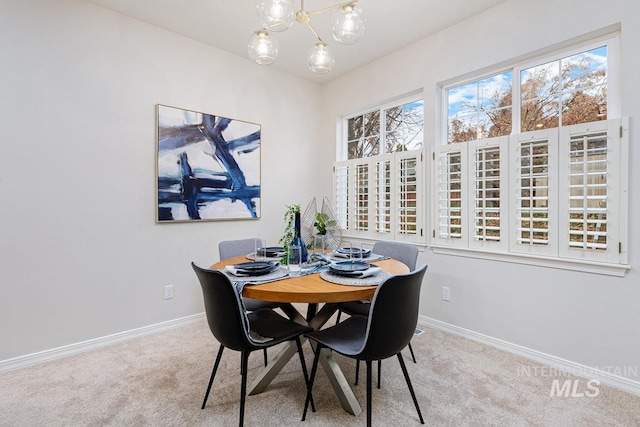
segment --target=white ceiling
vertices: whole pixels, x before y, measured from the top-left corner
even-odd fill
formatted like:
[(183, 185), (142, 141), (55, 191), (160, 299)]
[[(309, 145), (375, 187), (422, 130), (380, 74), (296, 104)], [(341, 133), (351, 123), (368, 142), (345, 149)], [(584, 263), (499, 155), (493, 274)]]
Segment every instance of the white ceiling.
[[(330, 28), (331, 12), (312, 16), (311, 23), (323, 40), (333, 47), (336, 58), (336, 65), (332, 71), (323, 75), (317, 75), (308, 70), (306, 63), (307, 50), (316, 43), (314, 35), (305, 25), (294, 23), (293, 27), (282, 33), (275, 33), (280, 45), (277, 62), (270, 66), (318, 83), (325, 82), (418, 40), (430, 35), (492, 7), (505, 0), (360, 0), (359, 4), (366, 16), (367, 24), (364, 36), (356, 45), (344, 46), (333, 40)], [(247, 46), (252, 33), (260, 28), (256, 7), (259, 0), (86, 0), (93, 3), (213, 46), (248, 59)], [(340, 0), (306, 0), (305, 9), (310, 12), (340, 3)], [(296, 7), (300, 7), (300, 0), (294, 0)]]

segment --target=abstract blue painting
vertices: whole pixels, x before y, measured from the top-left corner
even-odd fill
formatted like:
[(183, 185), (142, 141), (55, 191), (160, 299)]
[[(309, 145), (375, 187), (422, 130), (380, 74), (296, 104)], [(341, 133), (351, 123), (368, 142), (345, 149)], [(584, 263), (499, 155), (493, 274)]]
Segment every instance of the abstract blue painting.
[(261, 126), (257, 124), (158, 104), (157, 109), (157, 222), (242, 219), (256, 219), (260, 217), (260, 160)]

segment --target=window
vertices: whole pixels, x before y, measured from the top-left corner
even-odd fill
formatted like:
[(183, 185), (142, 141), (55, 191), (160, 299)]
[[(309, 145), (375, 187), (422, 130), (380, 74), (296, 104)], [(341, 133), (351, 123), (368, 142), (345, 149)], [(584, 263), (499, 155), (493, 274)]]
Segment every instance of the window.
[(616, 53), (617, 37), (609, 37), (597, 42), (561, 52), (533, 63), (515, 64), (511, 69), (447, 88), (443, 93), (446, 109), (446, 141), (435, 148), (432, 156), (433, 194), (431, 244), (437, 248), (471, 251), (477, 256), (488, 253), (522, 258), (522, 262), (545, 262), (567, 268), (586, 269), (613, 274), (625, 274), (626, 264), (628, 119), (611, 118), (612, 111), (620, 111), (615, 90), (617, 78), (612, 55)]
[(576, 54), (560, 58), (543, 64), (520, 70), (520, 131), (529, 131), (607, 119), (607, 46), (604, 45)]
[(511, 134), (512, 124), (512, 70), (504, 72), (479, 80), (463, 84), (456, 87), (449, 88), (447, 92), (448, 120), (447, 126), (449, 143), (455, 143)]
[[(448, 143), (456, 143), (511, 134), (513, 132), (523, 132), (602, 120), (607, 120), (608, 90), (608, 55), (613, 39), (607, 39), (590, 47), (579, 49), (578, 53), (561, 54), (556, 58), (542, 63), (524, 64), (494, 75), (448, 88), (446, 92)], [(514, 120), (516, 114), (519, 120)]]
[(423, 145), (423, 110), (424, 102), (421, 98), (404, 103), (381, 108), (351, 117), (346, 119), (348, 159), (364, 158), (389, 153), (421, 149)]
[(423, 190), (424, 185), (423, 170), (423, 99), (411, 98), (381, 106), (375, 109), (345, 118), (344, 122), (343, 160), (334, 163), (334, 197), (337, 218), (341, 227), (351, 235), (364, 238), (380, 238), (400, 240), (410, 242), (420, 242), (424, 241)]

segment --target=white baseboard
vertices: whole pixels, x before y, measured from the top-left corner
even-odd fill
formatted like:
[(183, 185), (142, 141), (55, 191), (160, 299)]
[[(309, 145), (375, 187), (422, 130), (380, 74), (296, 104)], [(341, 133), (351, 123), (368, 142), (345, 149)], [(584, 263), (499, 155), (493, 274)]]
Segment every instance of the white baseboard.
[(556, 368), (561, 371), (575, 374), (575, 375), (597, 380), (602, 383), (629, 393), (640, 396), (640, 381), (635, 381), (630, 379), (604, 370), (591, 367), (577, 363), (515, 344), (495, 338), (424, 316), (419, 316), (419, 323), (433, 328), (469, 339), (512, 353), (519, 355), (544, 365)]
[(204, 318), (204, 313), (193, 315), (135, 329), (65, 346), (0, 361), (0, 373), (36, 364), (61, 358), (93, 349), (109, 345), (134, 338), (169, 330), (197, 322)]
[[(418, 323), (440, 330), (485, 344), (511, 353), (519, 355), (547, 366), (553, 367), (568, 372), (582, 374), (590, 379), (596, 379), (602, 383), (636, 395), (640, 396), (640, 382), (629, 379), (600, 369), (596, 369), (492, 337), (421, 315)], [(170, 330), (200, 321), (204, 318), (204, 313), (193, 315), (86, 341), (14, 358), (0, 361), (0, 373), (44, 362), (53, 360), (138, 337)]]

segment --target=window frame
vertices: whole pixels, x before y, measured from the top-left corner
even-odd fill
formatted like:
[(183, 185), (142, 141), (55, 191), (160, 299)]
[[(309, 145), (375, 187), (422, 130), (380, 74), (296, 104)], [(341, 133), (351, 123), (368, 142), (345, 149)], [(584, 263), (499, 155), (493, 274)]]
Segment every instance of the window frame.
[[(377, 111), (379, 112), (380, 132), (378, 133), (379, 143), (382, 152), (372, 156), (359, 157), (361, 159), (390, 154), (385, 152), (386, 148), (386, 122), (385, 111), (391, 108), (419, 101), (423, 101), (423, 126), (424, 124), (424, 97), (422, 91), (420, 91), (385, 102), (370, 108), (365, 109), (349, 114), (343, 116), (338, 119), (339, 127), (337, 134), (336, 155), (336, 162), (352, 160), (359, 160), (355, 158), (353, 159), (348, 159), (348, 144), (349, 140), (348, 129), (348, 121), (352, 118)], [(424, 128), (423, 131), (423, 150), (425, 146), (424, 141)], [(409, 151), (418, 151), (416, 150), (406, 150)]]
[(512, 134), (521, 132), (520, 87), (520, 77), (523, 70), (591, 50), (606, 45), (608, 50), (607, 77), (607, 118), (622, 118), (621, 108), (620, 71), (619, 72), (620, 33), (616, 31), (575, 44), (551, 51), (546, 53), (533, 56), (504, 65), (489, 69), (476, 74), (469, 74), (465, 77), (460, 79), (451, 79), (440, 85), (440, 109), (439, 131), (436, 137), (436, 145), (448, 145), (448, 105), (447, 98), (449, 89), (486, 79), (512, 70), (512, 117), (511, 130)]
[[(440, 130), (430, 156), (431, 162), (430, 231), (427, 242), (435, 253), (511, 262), (618, 276), (622, 276), (631, 268), (628, 264), (628, 136), (629, 120), (621, 117), (619, 82), (619, 33), (615, 32), (565, 48), (514, 63), (509, 67), (502, 66), (486, 72), (455, 81), (451, 80), (440, 86), (441, 111)], [(607, 45), (607, 118), (601, 121), (526, 132), (520, 132), (520, 79), (522, 70)], [(608, 161), (607, 220), (607, 242), (612, 239), (606, 256), (590, 256), (588, 250), (563, 247), (558, 240), (566, 241), (570, 233), (568, 214), (569, 190), (567, 180), (566, 166), (569, 160), (561, 157), (568, 155), (567, 141), (569, 134), (580, 128), (603, 126), (608, 129), (608, 135), (619, 135), (619, 142), (607, 144)], [(512, 69), (512, 134), (505, 137), (488, 138), (452, 144), (448, 144), (448, 89), (497, 75)], [(546, 248), (516, 244), (517, 217), (514, 213), (518, 199), (517, 164), (516, 146), (519, 142), (548, 137), (550, 146), (549, 153), (549, 168), (554, 171), (550, 177), (548, 200), (550, 213), (548, 226), (550, 241)], [(474, 203), (475, 181), (474, 150), (478, 147), (489, 146), (500, 138), (507, 138), (507, 142), (499, 142), (501, 158), (508, 159), (506, 167), (508, 171), (503, 177), (504, 168), (501, 161), (500, 182), (501, 197), (500, 208), (507, 206), (508, 215), (500, 219), (500, 242), (475, 242)], [(438, 158), (445, 153), (459, 151), (464, 158), (462, 196), (462, 237), (456, 240), (442, 238), (438, 234), (440, 201), (439, 196)], [(561, 230), (564, 216), (567, 227)], [(610, 254), (614, 250), (610, 245), (616, 245), (615, 254)], [(503, 234), (508, 243), (503, 242)]]
[[(424, 97), (421, 91), (385, 102), (375, 107), (341, 117), (338, 121), (339, 127), (337, 134), (338, 139), (336, 157), (333, 167), (332, 189), (336, 213), (344, 237), (377, 240), (393, 240), (422, 245), (426, 243), (425, 162), (424, 126), (422, 132), (423, 136), (422, 149), (392, 152), (352, 159), (348, 159), (348, 121), (355, 117), (376, 111), (380, 112), (380, 143), (381, 151), (386, 151), (386, 110), (420, 100), (424, 104)], [(403, 212), (402, 187), (401, 163), (407, 159), (415, 159), (415, 178), (409, 177), (411, 183), (415, 182), (415, 207), (410, 207)], [(410, 217), (415, 208), (416, 234), (403, 232), (401, 221), (402, 216)], [(355, 172), (357, 168), (366, 168), (368, 172), (366, 189), (357, 187), (358, 180)], [(390, 178), (388, 183), (381, 183), (379, 175), (381, 164), (386, 164)], [(358, 210), (358, 196), (367, 193), (367, 210)], [(368, 223), (367, 227), (363, 227), (358, 224), (358, 214), (366, 214)], [(379, 201), (388, 202), (388, 206), (379, 206)], [(388, 225), (388, 232), (380, 225)], [(385, 212), (380, 212), (385, 210), (389, 220), (384, 219)], [(389, 185), (389, 192), (384, 189), (385, 185)], [(424, 125), (424, 106), (423, 107), (423, 127)]]

